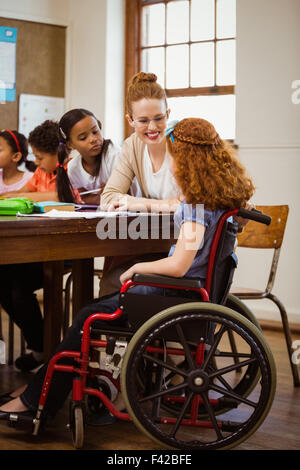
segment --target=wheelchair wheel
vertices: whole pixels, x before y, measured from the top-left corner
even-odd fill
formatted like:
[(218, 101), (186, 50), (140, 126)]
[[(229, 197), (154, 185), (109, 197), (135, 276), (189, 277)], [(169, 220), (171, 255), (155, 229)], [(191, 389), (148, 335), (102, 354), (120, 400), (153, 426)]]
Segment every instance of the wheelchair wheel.
[(84, 433), (85, 427), (83, 406), (76, 404), (70, 403), (70, 427), (72, 435), (73, 446), (77, 449), (82, 449), (84, 442)]
[[(135, 334), (129, 344), (123, 362), (121, 374), (121, 388), (127, 410), (136, 426), (152, 439), (165, 447), (186, 450), (219, 449), (229, 449), (244, 441), (261, 425), (267, 415), (273, 401), (276, 384), (276, 373), (273, 357), (260, 331), (247, 319), (227, 307), (211, 304), (189, 303), (164, 310), (148, 320)], [(255, 365), (259, 372), (261, 379), (246, 398), (238, 388), (250, 365)], [(234, 335), (238, 344), (239, 363), (235, 363), (228, 338), (228, 331)], [(177, 405), (170, 413), (163, 405), (167, 399)], [(177, 384), (172, 383), (173, 376), (177, 376)], [(237, 377), (236, 370), (241, 370)]]
[[(260, 371), (258, 366), (256, 363), (252, 363), (246, 368), (242, 369), (238, 367), (235, 372), (236, 376), (236, 380), (234, 382), (234, 391), (239, 394), (241, 394), (245, 397), (247, 397), (255, 387), (260, 378)], [(262, 332), (260, 325), (252, 312), (245, 303), (235, 296), (229, 293), (225, 306), (239, 313), (257, 327)], [(240, 355), (239, 356), (238, 346), (235, 333), (231, 329), (227, 330), (228, 340), (230, 344), (232, 359), (236, 365), (238, 364)], [(179, 410), (178, 404), (173, 399), (167, 398), (169, 399), (162, 402), (162, 406), (171, 413), (177, 415)], [(216, 414), (220, 414), (228, 410), (233, 403), (223, 401), (215, 410)], [(199, 418), (207, 416), (205, 409), (199, 407)], [(213, 361), (219, 361), (216, 356)]]

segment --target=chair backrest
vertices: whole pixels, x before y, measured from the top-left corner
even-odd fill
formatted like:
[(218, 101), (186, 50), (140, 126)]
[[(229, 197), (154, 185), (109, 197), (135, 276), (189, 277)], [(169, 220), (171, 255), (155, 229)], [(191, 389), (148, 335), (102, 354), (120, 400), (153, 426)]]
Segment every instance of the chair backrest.
[(279, 205), (277, 206), (256, 206), (256, 209), (267, 215), (271, 216), (272, 220), (269, 226), (249, 221), (241, 233), (239, 233), (237, 238), (239, 247), (262, 249), (273, 249), (274, 251), (267, 284), (263, 296), (271, 292), (274, 284), (279, 259), (280, 251), (284, 236), (289, 210), (289, 205)]
[(234, 271), (237, 266), (237, 258), (234, 251), (238, 226), (237, 223), (227, 220), (224, 224), (218, 243), (212, 271), (211, 284), (209, 290), (210, 301), (214, 303), (223, 304), (225, 303), (232, 282)]
[(256, 209), (267, 215), (271, 216), (272, 220), (269, 226), (251, 221), (245, 226), (242, 232), (238, 234), (237, 238), (239, 247), (241, 247), (271, 249), (271, 248), (276, 249), (281, 247), (284, 236), (289, 210), (289, 205), (279, 205), (277, 206), (256, 206)]

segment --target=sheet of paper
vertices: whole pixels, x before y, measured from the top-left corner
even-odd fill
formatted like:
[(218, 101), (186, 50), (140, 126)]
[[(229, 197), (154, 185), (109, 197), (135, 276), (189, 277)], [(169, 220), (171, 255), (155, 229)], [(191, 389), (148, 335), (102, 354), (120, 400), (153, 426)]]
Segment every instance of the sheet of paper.
[(54, 209), (48, 212), (39, 214), (40, 213), (24, 214), (18, 213), (17, 216), (20, 217), (41, 217), (46, 218), (44, 217), (51, 218), (84, 218), (88, 219), (95, 218), (106, 218), (120, 216), (133, 216), (148, 215), (148, 213), (124, 212), (117, 212), (97, 211), (93, 211), (89, 212), (89, 211), (80, 212), (66, 211), (56, 210)]
[(27, 137), (34, 128), (46, 120), (51, 120), (58, 121), (64, 113), (65, 107), (65, 102), (64, 98), (59, 98), (47, 96), (26, 94), (20, 94), (19, 103), (19, 132), (23, 133)]

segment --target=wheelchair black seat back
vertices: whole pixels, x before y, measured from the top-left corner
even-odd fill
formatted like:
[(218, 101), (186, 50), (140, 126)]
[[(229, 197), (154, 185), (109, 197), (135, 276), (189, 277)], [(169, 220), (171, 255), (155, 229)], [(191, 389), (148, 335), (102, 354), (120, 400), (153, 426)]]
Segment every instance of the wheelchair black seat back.
[[(240, 214), (267, 224), (268, 220), (259, 214), (235, 210), (225, 213), (221, 218), (212, 244), (205, 287), (196, 279), (178, 279), (161, 276), (136, 276), (122, 286), (120, 293), (120, 305), (114, 315), (114, 319), (124, 311), (128, 313), (129, 327), (114, 331), (108, 320), (106, 327), (100, 330), (92, 328), (94, 321), (113, 318), (108, 314), (93, 314), (84, 323), (81, 352), (63, 352), (65, 358), (68, 354), (79, 363), (72, 370), (78, 380), (73, 380), (73, 403), (70, 420), (74, 444), (79, 449), (83, 444), (83, 405), (85, 396), (98, 397), (114, 416), (126, 420), (132, 420), (141, 431), (163, 447), (187, 450), (228, 449), (237, 445), (249, 437), (265, 419), (272, 403), (276, 384), (276, 375), (273, 357), (259, 329), (251, 320), (251, 314), (244, 312), (242, 306), (231, 298), (229, 309), (227, 296), (236, 265), (234, 251), (237, 224), (227, 221), (229, 217)], [(127, 413), (118, 412), (102, 390), (89, 387), (87, 377), (110, 375), (114, 381), (118, 380), (126, 408)], [(140, 295), (130, 292), (132, 286), (139, 284), (162, 287), (175, 292), (175, 296)], [(53, 370), (66, 370), (56, 362), (61, 358), (59, 354), (51, 360), (40, 401), (40, 413), (43, 408), (51, 381)], [(105, 364), (101, 360), (99, 350), (106, 354)], [(95, 369), (95, 358), (99, 368)], [(37, 415), (36, 422), (41, 418)]]
[[(132, 280), (134, 284), (142, 284), (165, 288), (167, 295), (153, 295), (148, 296), (145, 304), (145, 295), (132, 293), (130, 289), (120, 294), (120, 306), (128, 315), (129, 324), (131, 329), (136, 330), (150, 317), (168, 307), (193, 301), (200, 301), (207, 300), (222, 305), (226, 303), (227, 296), (233, 279), (234, 271), (237, 266), (237, 258), (234, 252), (238, 224), (233, 221), (229, 221), (227, 215), (220, 222), (212, 244), (208, 266), (208, 271), (205, 286), (200, 279), (192, 278), (171, 278), (166, 276), (152, 275), (145, 275), (135, 274)], [(177, 294), (176, 297), (171, 290), (176, 290)], [(178, 294), (178, 290), (182, 292), (182, 296)]]

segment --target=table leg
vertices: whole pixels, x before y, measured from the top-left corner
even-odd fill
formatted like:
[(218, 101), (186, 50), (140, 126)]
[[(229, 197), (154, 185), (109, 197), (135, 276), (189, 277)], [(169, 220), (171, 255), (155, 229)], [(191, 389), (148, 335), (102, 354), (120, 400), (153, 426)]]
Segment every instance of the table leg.
[(49, 359), (49, 358), (59, 343), (61, 338), (61, 334), (63, 315), (63, 281), (64, 261), (48, 261), (43, 263), (44, 275), (44, 351), (45, 359)]
[(80, 259), (72, 260), (72, 274), (73, 280), (72, 301), (72, 305), (73, 317), (78, 313), (80, 309), (92, 301), (94, 297), (94, 261), (93, 257), (88, 259)]

